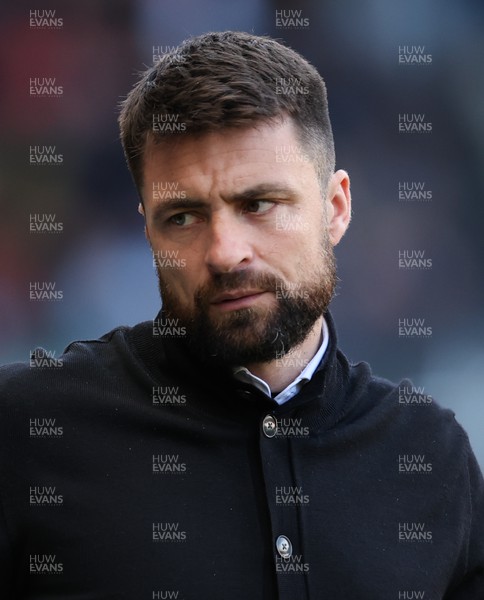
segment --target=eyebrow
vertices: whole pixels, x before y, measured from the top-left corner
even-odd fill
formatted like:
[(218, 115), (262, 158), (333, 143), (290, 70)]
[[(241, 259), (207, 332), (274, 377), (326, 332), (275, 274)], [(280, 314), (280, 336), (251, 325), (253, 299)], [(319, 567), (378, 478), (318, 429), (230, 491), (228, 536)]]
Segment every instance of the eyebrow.
[[(230, 195), (230, 197), (223, 199), (232, 203), (247, 201), (269, 196), (287, 198), (293, 196), (297, 193), (295, 189), (290, 186), (285, 185), (268, 183), (263, 183), (238, 193)], [(175, 210), (181, 209), (190, 210), (206, 208), (211, 203), (198, 199), (187, 197), (182, 199), (168, 199), (160, 201), (153, 210), (153, 219), (158, 220), (168, 213)]]
[(297, 193), (295, 189), (287, 185), (282, 185), (279, 183), (263, 183), (238, 193), (230, 196), (229, 201), (238, 201), (251, 200), (259, 198), (262, 196), (281, 196), (286, 197), (293, 196)]

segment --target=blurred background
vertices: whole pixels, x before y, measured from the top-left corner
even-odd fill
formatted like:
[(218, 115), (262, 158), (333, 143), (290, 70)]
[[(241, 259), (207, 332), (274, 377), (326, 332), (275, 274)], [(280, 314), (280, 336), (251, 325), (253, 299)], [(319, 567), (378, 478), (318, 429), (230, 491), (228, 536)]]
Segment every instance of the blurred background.
[[(350, 171), (355, 212), (350, 230), (337, 250), (340, 284), (333, 308), (342, 348), (352, 361), (367, 360), (378, 375), (394, 380), (409, 377), (442, 404), (453, 409), (469, 434), (480, 464), (484, 467), (484, 287), (482, 263), (484, 256), (484, 163), (484, 4), (479, 0), (443, 3), (439, 0), (291, 0), (203, 0), (85, 0), (81, 3), (17, 1), (0, 7), (0, 148), (2, 156), (0, 179), (0, 363), (29, 359), (30, 352), (39, 345), (59, 355), (70, 340), (96, 338), (115, 326), (154, 318), (160, 303), (149, 249), (145, 241), (134, 188), (124, 163), (116, 126), (117, 104), (135, 82), (139, 71), (152, 64), (154, 55), (192, 35), (212, 30), (232, 29), (270, 35), (286, 42), (315, 64), (327, 83), (339, 167)], [(55, 284), (58, 301), (31, 301), (29, 292), (32, 282)], [(431, 330), (431, 335), (406, 338), (399, 335), (399, 321), (417, 319)], [(431, 133), (400, 133), (399, 115), (421, 118)], [(427, 268), (400, 268), (399, 255), (403, 252), (423, 252)], [(55, 78), (56, 92), (44, 97), (33, 96), (29, 87), (45, 78)], [(47, 214), (55, 225), (47, 232), (30, 231), (33, 218)], [(405, 187), (425, 190), (420, 199), (400, 193)], [(48, 165), (35, 158), (50, 154), (58, 158)], [(49, 25), (41, 25), (48, 13)]]

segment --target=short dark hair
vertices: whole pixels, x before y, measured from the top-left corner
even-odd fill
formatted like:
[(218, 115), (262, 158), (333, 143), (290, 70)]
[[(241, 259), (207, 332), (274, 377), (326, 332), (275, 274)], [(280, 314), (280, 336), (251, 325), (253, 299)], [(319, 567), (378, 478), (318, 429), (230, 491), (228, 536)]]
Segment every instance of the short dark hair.
[(174, 135), (173, 131), (153, 131), (154, 115), (173, 115), (186, 131), (175, 135), (199, 135), (227, 128), (247, 128), (262, 122), (278, 121), (290, 116), (296, 125), (300, 140), (314, 163), (323, 186), (334, 169), (334, 144), (328, 110), (326, 87), (317, 70), (295, 51), (268, 37), (241, 32), (226, 31), (206, 34), (186, 40), (174, 50), (163, 55), (153, 67), (147, 70), (122, 103), (119, 118), (121, 138), (128, 165), (139, 191), (142, 187), (143, 154), (148, 139), (158, 142)]

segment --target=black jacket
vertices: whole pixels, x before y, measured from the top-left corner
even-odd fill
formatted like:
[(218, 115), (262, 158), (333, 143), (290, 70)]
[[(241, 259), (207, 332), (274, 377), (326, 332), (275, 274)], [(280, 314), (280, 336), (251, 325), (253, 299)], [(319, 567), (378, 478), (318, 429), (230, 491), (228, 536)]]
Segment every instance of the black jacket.
[(187, 352), (181, 331), (154, 338), (151, 322), (113, 330), (97, 341), (73, 342), (57, 361), (34, 358), (33, 366), (19, 364), (3, 367), (0, 372), (0, 598), (101, 600), (173, 598), (188, 600), (299, 600), (484, 599), (484, 484), (465, 434), (452, 415), (406, 381), (397, 386), (372, 376), (367, 364), (350, 365), (336, 347), (335, 330), (329, 317), (330, 344), (320, 368), (297, 396), (282, 406), (235, 380), (229, 372), (199, 363)]

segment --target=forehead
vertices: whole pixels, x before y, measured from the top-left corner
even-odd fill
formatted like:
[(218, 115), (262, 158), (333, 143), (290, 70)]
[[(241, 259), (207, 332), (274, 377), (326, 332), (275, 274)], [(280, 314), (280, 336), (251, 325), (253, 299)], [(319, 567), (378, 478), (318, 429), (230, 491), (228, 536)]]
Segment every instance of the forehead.
[(168, 137), (157, 143), (148, 138), (145, 150), (143, 175), (144, 191), (149, 193), (153, 184), (176, 182), (187, 188), (196, 188), (197, 193), (210, 193), (214, 188), (232, 193), (241, 192), (247, 185), (262, 184), (266, 181), (277, 181), (295, 186), (308, 185), (318, 182), (316, 170), (305, 146), (301, 145), (296, 127), (289, 119), (279, 123), (263, 123), (255, 127), (240, 129), (230, 128), (197, 136), (177, 135), (172, 138)]

